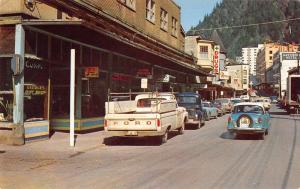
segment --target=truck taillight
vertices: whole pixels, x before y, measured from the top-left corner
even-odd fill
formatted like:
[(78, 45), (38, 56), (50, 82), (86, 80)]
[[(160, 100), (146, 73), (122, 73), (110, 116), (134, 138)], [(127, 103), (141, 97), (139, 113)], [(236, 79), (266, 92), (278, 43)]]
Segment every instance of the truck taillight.
[(158, 118), (156, 123), (157, 127), (158, 127), (162, 126), (159, 124), (161, 124), (159, 119)]
[(104, 120), (104, 127), (107, 127), (108, 125), (108, 121), (106, 120)]

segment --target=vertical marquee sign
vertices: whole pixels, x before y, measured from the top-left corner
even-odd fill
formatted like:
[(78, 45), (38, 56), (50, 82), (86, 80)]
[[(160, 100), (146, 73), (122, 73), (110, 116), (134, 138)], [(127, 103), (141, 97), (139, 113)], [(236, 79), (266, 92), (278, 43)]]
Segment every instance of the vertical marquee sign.
[(213, 58), (214, 56), (213, 61), (213, 71), (214, 69), (213, 73), (218, 74), (219, 72), (219, 61), (220, 47), (221, 46), (218, 45), (214, 46), (214, 54)]

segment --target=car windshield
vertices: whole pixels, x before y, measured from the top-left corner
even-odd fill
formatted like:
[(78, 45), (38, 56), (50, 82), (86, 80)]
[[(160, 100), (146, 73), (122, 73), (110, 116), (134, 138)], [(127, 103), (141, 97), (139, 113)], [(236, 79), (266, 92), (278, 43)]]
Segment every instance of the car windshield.
[(177, 102), (180, 104), (193, 104), (197, 103), (197, 98), (196, 97), (188, 96), (178, 96), (177, 98)]
[(238, 105), (240, 106), (235, 106), (233, 112), (234, 113), (250, 113), (263, 114), (263, 110), (262, 107), (261, 107), (257, 105)]

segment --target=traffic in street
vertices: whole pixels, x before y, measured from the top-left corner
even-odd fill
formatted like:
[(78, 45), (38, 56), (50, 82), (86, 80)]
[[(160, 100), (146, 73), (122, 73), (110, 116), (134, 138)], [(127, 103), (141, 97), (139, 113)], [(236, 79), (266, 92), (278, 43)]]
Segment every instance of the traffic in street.
[[(67, 150), (68, 135), (62, 135), (60, 139), (55, 138), (49, 141), (32, 143), (21, 148), (1, 145), (1, 167), (0, 188), (22, 188), (25, 184), (27, 188), (141, 188), (264, 188), (300, 188), (300, 166), (300, 152), (299, 131), (300, 121), (299, 117), (292, 117), (274, 104), (270, 109), (271, 119), (271, 125), (269, 133), (263, 141), (259, 136), (246, 135), (236, 136), (227, 132), (226, 125), (229, 114), (208, 121), (199, 129), (192, 127), (187, 127), (183, 135), (179, 135), (175, 132), (171, 132), (167, 143), (163, 144), (158, 143), (157, 140), (145, 138), (122, 138), (110, 137), (103, 130), (93, 134), (78, 136), (75, 150)], [(88, 145), (83, 146), (84, 142)]]

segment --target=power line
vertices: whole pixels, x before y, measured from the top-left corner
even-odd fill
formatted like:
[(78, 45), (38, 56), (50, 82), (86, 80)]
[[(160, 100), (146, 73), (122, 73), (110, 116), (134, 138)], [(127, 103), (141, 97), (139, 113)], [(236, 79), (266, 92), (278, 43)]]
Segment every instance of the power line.
[(189, 30), (192, 32), (201, 31), (218, 30), (227, 29), (235, 28), (250, 27), (254, 26), (265, 25), (279, 23), (294, 21), (300, 20), (300, 17), (296, 18), (288, 19), (273, 21), (265, 22), (249, 24), (238, 25), (230, 26), (225, 26), (213, 28), (193, 29)]

